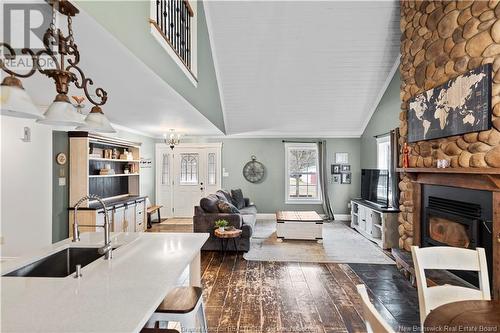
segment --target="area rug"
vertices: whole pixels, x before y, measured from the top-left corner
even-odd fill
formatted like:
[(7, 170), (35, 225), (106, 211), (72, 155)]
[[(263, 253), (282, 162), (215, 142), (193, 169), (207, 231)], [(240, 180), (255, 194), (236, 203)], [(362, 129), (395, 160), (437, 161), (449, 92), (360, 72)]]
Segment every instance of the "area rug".
[(312, 241), (288, 240), (280, 241), (276, 236), (276, 222), (273, 220), (258, 220), (256, 224), (249, 251), (243, 255), (246, 260), (263, 261), (300, 262), (333, 263), (360, 263), (383, 264), (395, 264), (395, 262), (388, 256), (375, 244), (365, 238), (345, 224), (345, 222), (336, 221), (323, 224), (323, 244)]

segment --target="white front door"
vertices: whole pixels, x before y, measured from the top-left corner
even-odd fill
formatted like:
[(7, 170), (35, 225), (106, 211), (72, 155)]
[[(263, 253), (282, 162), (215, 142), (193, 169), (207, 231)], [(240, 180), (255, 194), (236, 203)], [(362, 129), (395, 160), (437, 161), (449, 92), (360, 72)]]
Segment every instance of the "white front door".
[(201, 146), (187, 145), (180, 144), (172, 150), (164, 145), (157, 145), (157, 165), (157, 200), (158, 204), (163, 205), (164, 209), (161, 213), (168, 217), (192, 217), (194, 212), (194, 206), (198, 205), (201, 198), (211, 193), (215, 193), (221, 186), (221, 144), (210, 144)]

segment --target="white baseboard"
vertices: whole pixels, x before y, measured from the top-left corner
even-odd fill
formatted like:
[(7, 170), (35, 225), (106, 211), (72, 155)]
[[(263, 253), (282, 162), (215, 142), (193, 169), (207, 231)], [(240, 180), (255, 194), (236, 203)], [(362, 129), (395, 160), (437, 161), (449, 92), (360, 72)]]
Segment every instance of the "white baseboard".
[(346, 221), (350, 221), (351, 219), (351, 215), (349, 214), (334, 214), (334, 216), (335, 220)]
[[(276, 215), (272, 213), (258, 213), (256, 217), (260, 220), (266, 220), (275, 219), (276, 217)], [(335, 220), (346, 221), (350, 221), (351, 219), (351, 215), (349, 214), (334, 214), (334, 216)], [(321, 218), (325, 218), (325, 216), (324, 214), (320, 214)]]

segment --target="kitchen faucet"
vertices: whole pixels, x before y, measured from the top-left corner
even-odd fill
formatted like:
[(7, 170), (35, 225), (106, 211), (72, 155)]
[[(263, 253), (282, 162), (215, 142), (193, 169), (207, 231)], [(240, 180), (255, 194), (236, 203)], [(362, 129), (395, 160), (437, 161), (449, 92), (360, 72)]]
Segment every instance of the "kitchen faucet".
[(79, 206), (86, 201), (93, 199), (97, 200), (100, 203), (104, 210), (104, 226), (96, 225), (80, 225), (86, 227), (104, 227), (104, 246), (98, 249), (100, 254), (104, 254), (106, 260), (112, 259), (112, 249), (110, 237), (110, 225), (108, 217), (107, 208), (103, 200), (99, 196), (91, 194), (92, 195), (87, 195), (78, 200), (74, 207), (73, 230), (73, 242), (80, 242), (79, 233), (79, 226), (77, 219), (77, 214)]

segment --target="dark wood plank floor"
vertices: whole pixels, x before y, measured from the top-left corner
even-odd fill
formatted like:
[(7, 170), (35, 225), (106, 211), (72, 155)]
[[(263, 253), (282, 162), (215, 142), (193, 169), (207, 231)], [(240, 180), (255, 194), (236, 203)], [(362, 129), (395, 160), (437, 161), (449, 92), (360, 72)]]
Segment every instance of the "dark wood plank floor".
[(210, 332), (365, 332), (360, 301), (354, 285), (365, 283), (376, 307), (395, 330), (412, 329), (414, 325), (418, 325), (418, 304), (415, 291), (408, 282), (404, 280), (393, 265), (290, 263), (246, 261), (241, 255), (229, 254), (225, 256), (215, 252), (202, 252), (202, 280), (206, 310)]
[[(367, 332), (363, 322), (360, 301), (355, 285), (365, 283), (371, 299), (377, 309), (395, 331), (416, 332), (419, 324), (417, 291), (396, 269), (395, 265), (295, 263), (245, 261), (241, 254), (228, 253), (225, 257), (221, 253), (203, 251), (201, 256), (202, 264), (202, 281), (209, 332), (234, 333), (257, 333), (271, 332), (290, 333), (294, 332), (309, 333), (324, 332)], [(192, 225), (154, 224), (150, 232), (192, 232)]]

